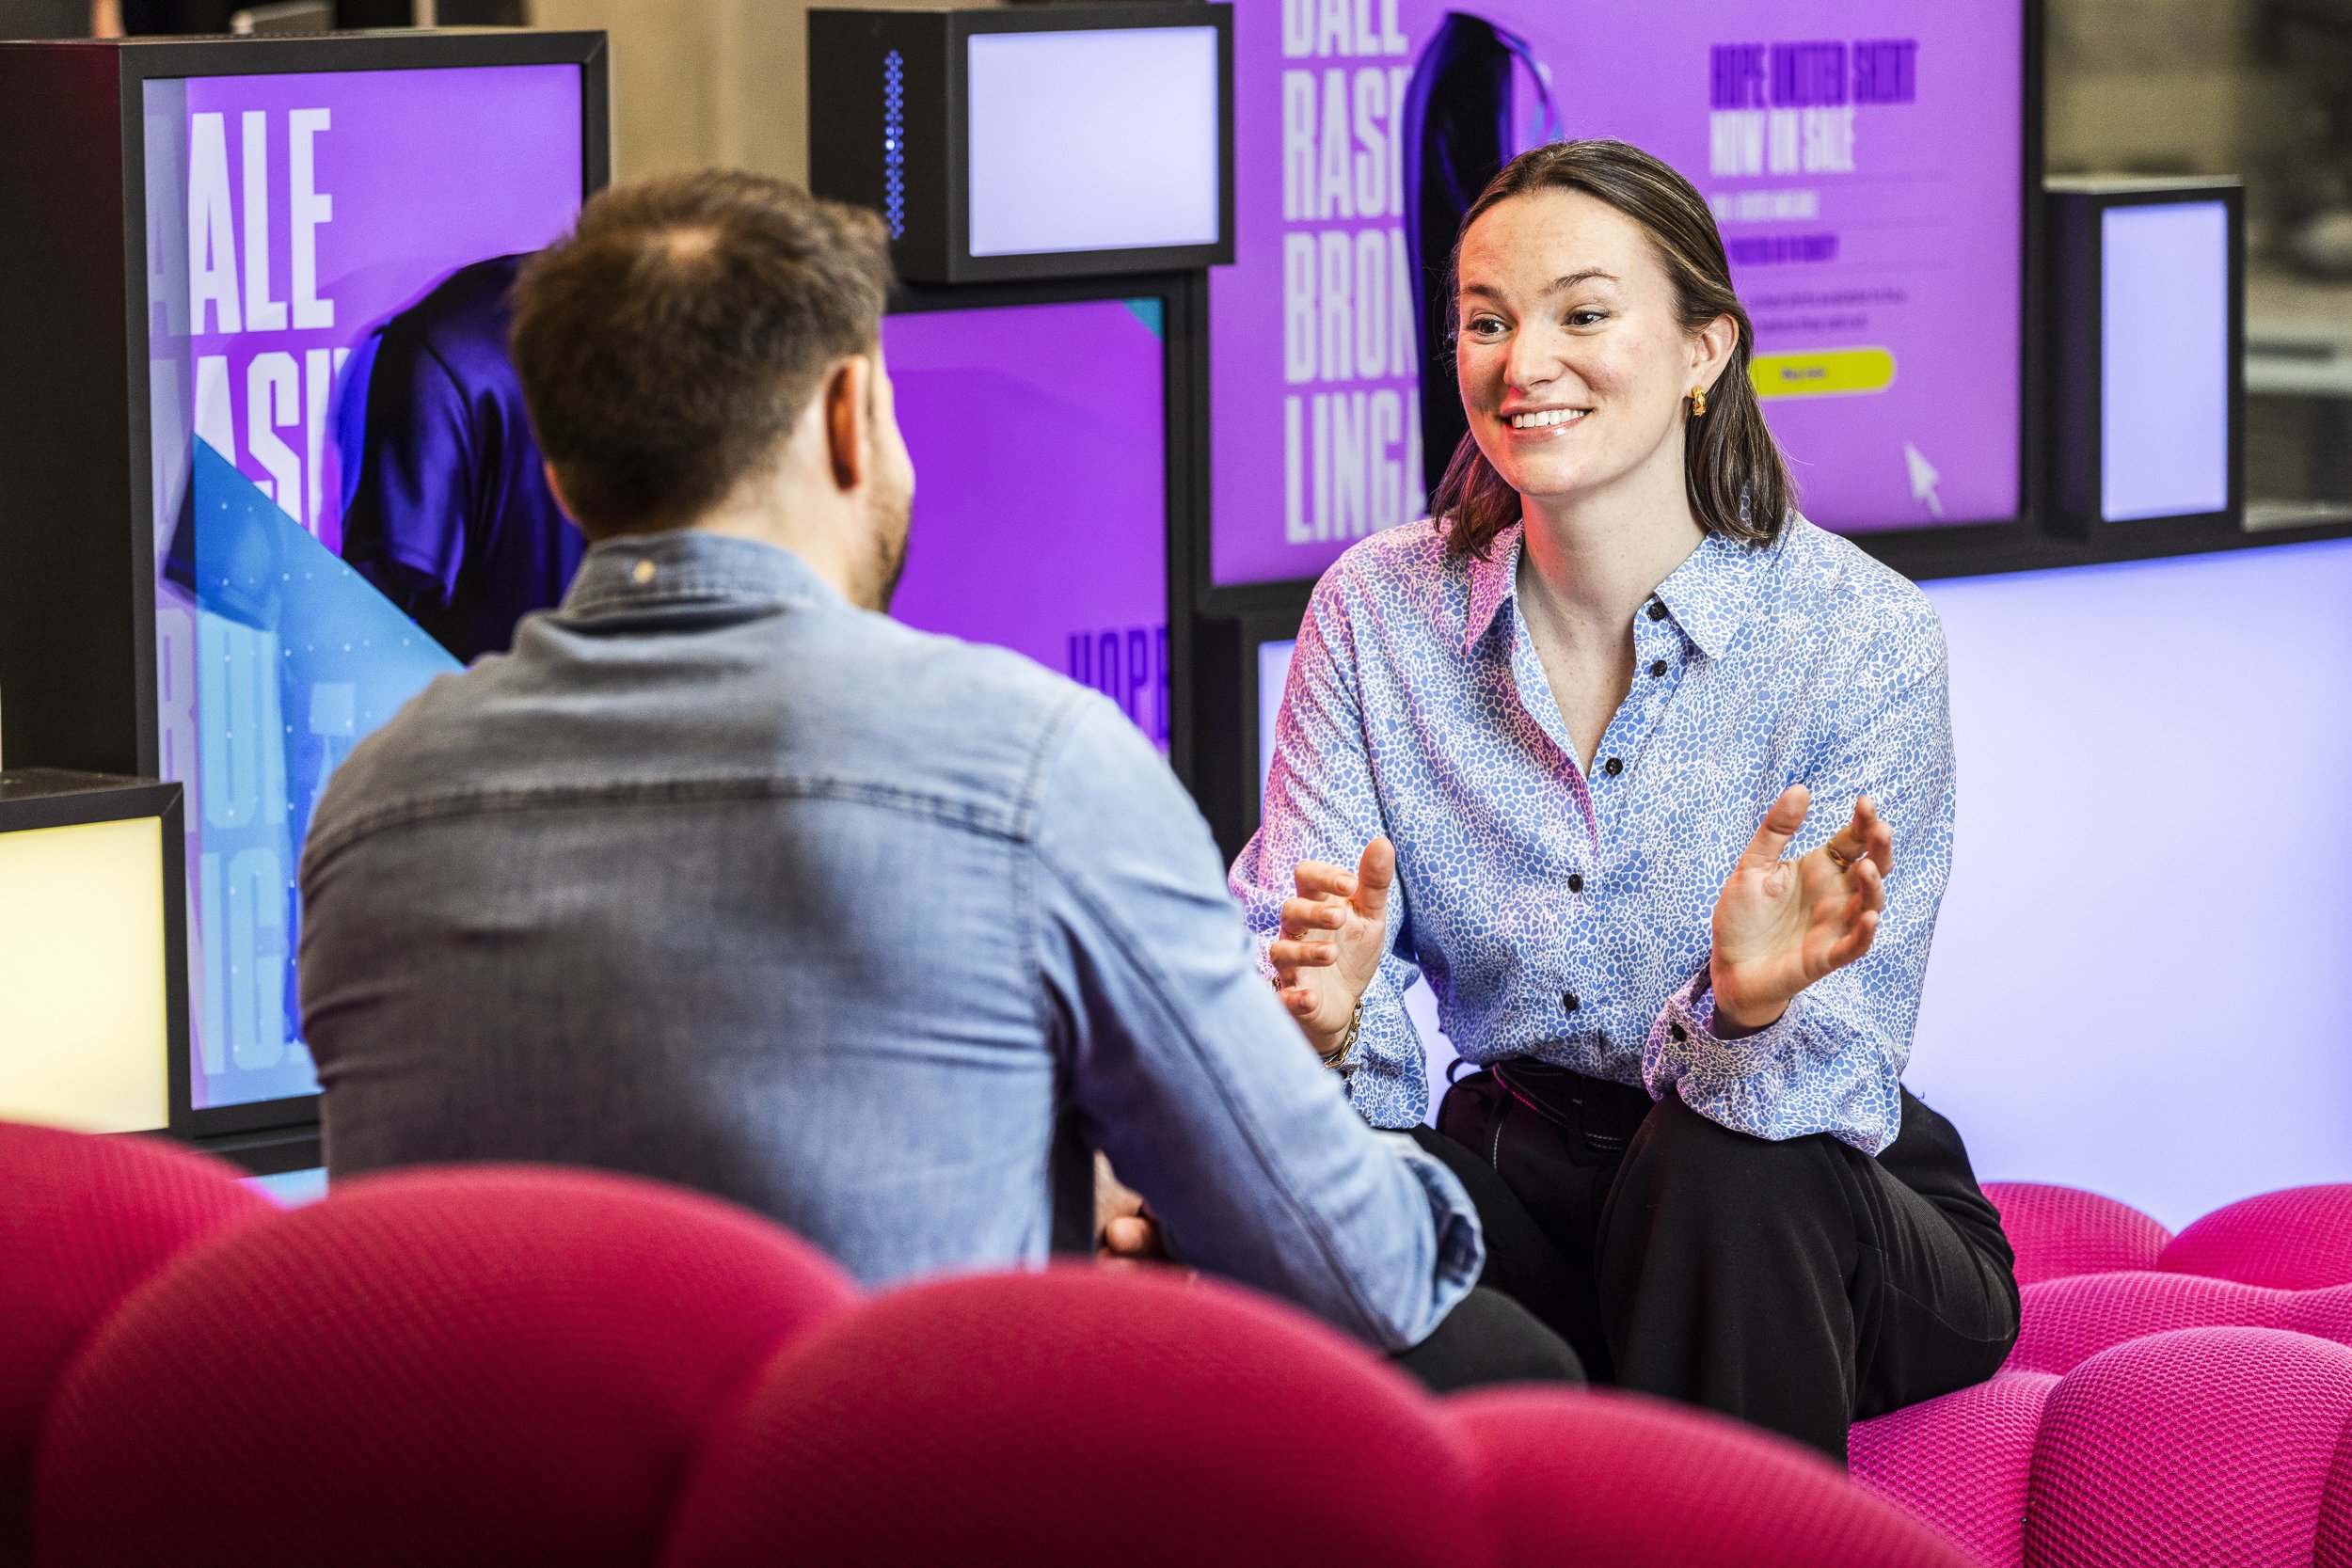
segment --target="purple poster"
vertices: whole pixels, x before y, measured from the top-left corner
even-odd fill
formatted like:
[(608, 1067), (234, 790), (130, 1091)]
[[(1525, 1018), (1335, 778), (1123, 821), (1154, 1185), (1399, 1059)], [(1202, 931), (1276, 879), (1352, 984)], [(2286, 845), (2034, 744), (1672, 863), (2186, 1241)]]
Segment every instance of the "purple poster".
[(1212, 274), (1214, 578), (1221, 584), (1313, 577), (1362, 534), (1419, 516), (1424, 497), (1404, 209), (1407, 84), (1446, 16), (1487, 24), (1512, 44), (1511, 150), (1559, 135), (1623, 137), (1676, 166), (1710, 201), (1758, 336), (1754, 376), (1813, 521), (1847, 532), (2010, 518), (2019, 507), (2022, 11), (2017, 0), (1962, 7), (1832, 0), (1479, 0), (1466, 9), (1433, 0), (1271, 0), (1236, 8), (1237, 262)]
[(885, 318), (883, 346), (917, 480), (914, 531), (892, 614), (911, 626), (1010, 648), (1107, 695), (1164, 750), (1168, 736), (1167, 638), (1164, 358), (1159, 301), (1134, 299), (916, 312)]
[[(538, 483), (526, 426), (495, 455), (461, 426), (468, 412), (517, 407), (503, 354), (504, 287), (517, 258), (563, 233), (580, 206), (582, 178), (580, 71), (573, 65), (163, 79), (145, 86), (148, 335), (158, 581), (158, 679), (162, 772), (187, 789), (194, 1103), (200, 1108), (298, 1095), (315, 1088), (294, 989), (296, 858), (312, 805), (339, 761), (425, 683), (482, 650), (421, 625), (427, 584), (514, 614), (550, 601), (578, 541), (554, 532), (552, 506), (492, 471), (499, 462)], [(466, 546), (451, 496), (497, 494), (503, 523), (539, 530), (546, 570), (526, 577)], [(364, 513), (382, 549), (362, 557), (347, 526)]]

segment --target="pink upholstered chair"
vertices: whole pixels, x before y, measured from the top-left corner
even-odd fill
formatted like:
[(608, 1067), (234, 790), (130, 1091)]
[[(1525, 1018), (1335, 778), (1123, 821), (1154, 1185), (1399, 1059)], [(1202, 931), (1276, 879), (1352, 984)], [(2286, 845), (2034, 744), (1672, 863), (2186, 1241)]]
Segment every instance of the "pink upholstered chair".
[(1625, 1568), (1653, 1564), (1677, 1568), (1962, 1568), (1966, 1560), (1935, 1532), (1853, 1486), (1811, 1452), (1722, 1419), (1631, 1396), (1526, 1389), (1469, 1394), (1449, 1402), (1451, 1422), (1469, 1443), (1494, 1530), (1494, 1562), (1513, 1568)]
[(2200, 1276), (2153, 1272), (2135, 1272), (2076, 1276), (2030, 1286), (2024, 1291), (2023, 1330), (2006, 1370), (2064, 1374), (2101, 1351), (2154, 1334), (2197, 1327), (2255, 1327), (2289, 1330), (2352, 1344), (2352, 1285), (2323, 1291), (2283, 1291)]
[(238, 1184), (232, 1168), (154, 1139), (134, 1137), (101, 1138), (11, 1123), (0, 1123), (0, 1568), (13, 1568), (26, 1560), (25, 1529), (37, 1432), (59, 1379), (94, 1329), (141, 1283), (187, 1248), (274, 1212), (266, 1200)]
[(2064, 1377), (2049, 1398), (2034, 1467), (2025, 1561), (2033, 1568), (2299, 1568), (2313, 1561), (2330, 1471), (2352, 1415), (2352, 1349), (2293, 1333), (2255, 1328), (2206, 1328), (2150, 1336), (2102, 1352)]
[(1039, 1275), (980, 1276), (886, 1294), (787, 1349), (762, 1372), (750, 1396), (711, 1432), (682, 1506), (664, 1568), (724, 1568), (767, 1560), (787, 1541), (794, 1560), (834, 1568), (1002, 1562), (1036, 1568), (1266, 1563), (1294, 1568), (1438, 1568), (1487, 1561), (1468, 1454), (1425, 1394), (1354, 1343), (1303, 1316), (1231, 1289), (1165, 1275), (1073, 1268)]
[(2190, 1225), (2165, 1247), (2155, 1268), (2286, 1290), (2305, 1290), (2352, 1284), (2352, 1183), (2283, 1189), (2223, 1207)]
[(2006, 1233), (2017, 1255), (2016, 1274), (2020, 1286), (2083, 1274), (2155, 1268), (2171, 1234), (2153, 1217), (2113, 1198), (2070, 1187), (2026, 1182), (1987, 1182), (1982, 1189), (2001, 1213)]
[(882, 1298), (779, 1354), (744, 1402), (712, 1430), (681, 1510), (664, 1568), (723, 1568), (769, 1559), (787, 1541), (794, 1560), (836, 1568), (1016, 1561), (1027, 1568), (1276, 1563), (1284, 1568), (1534, 1568), (1671, 1564), (1683, 1568), (1965, 1568), (1955, 1549), (1801, 1449), (1725, 1422), (1633, 1398), (1528, 1389), (1434, 1402), (1358, 1346), (1288, 1310), (1219, 1286), (1076, 1269), (1035, 1276), (993, 1276), (917, 1288)]
[(2321, 1505), (2319, 1528), (2313, 1554), (2314, 1568), (2352, 1568), (2352, 1425), (2348, 1425), (2336, 1452)]
[(1991, 1383), (1855, 1427), (1849, 1446), (1854, 1477), (2000, 1568), (2072, 1568), (2110, 1563), (2352, 1568), (2352, 1186), (2296, 1189), (2230, 1205), (2167, 1240), (2153, 1221), (2108, 1199), (2019, 1184), (1989, 1184), (2020, 1253), (2024, 1329), (2004, 1372)]
[(694, 1194), (616, 1177), (540, 1169), (477, 1168), (387, 1177), (343, 1185), (326, 1201), (248, 1227), (165, 1268), (103, 1325), (57, 1394), (35, 1472), (35, 1546), (43, 1568), (170, 1562), (183, 1568), (555, 1563), (633, 1568), (652, 1560), (697, 1433), (780, 1343), (850, 1307), (855, 1292), (829, 1260), (757, 1217)]
[(2045, 1407), (2059, 1380), (2055, 1374), (2005, 1372), (1990, 1382), (1858, 1425), (1850, 1433), (1850, 1464), (1855, 1480), (1900, 1507), (1994, 1568), (2019, 1568), (2023, 1564), (2031, 1473)]

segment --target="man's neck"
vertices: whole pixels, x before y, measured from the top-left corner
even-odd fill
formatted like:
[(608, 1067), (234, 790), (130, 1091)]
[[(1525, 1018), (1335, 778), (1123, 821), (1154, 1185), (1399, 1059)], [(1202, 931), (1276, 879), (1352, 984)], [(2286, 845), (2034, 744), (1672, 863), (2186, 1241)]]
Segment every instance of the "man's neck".
[(787, 499), (771, 492), (759, 496), (757, 504), (723, 504), (689, 524), (691, 531), (752, 540), (794, 553), (823, 581), (851, 604), (863, 604), (858, 576), (842, 543), (842, 531), (792, 526), (788, 520), (793, 516)]

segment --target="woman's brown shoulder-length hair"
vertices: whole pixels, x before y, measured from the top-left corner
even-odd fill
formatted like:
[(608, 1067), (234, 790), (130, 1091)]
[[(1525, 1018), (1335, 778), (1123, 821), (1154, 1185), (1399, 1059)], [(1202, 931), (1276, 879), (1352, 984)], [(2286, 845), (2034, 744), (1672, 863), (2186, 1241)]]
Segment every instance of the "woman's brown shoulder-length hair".
[[(1519, 155), (1499, 172), (1463, 218), (1462, 233), (1495, 205), (1516, 197), (1553, 189), (1583, 192), (1641, 223), (1654, 244), (1675, 290), (1681, 325), (1693, 334), (1723, 315), (1737, 323), (1737, 341), (1725, 369), (1707, 393), (1707, 413), (1686, 419), (1686, 490), (1694, 517), (1708, 531), (1758, 545), (1776, 539), (1794, 505), (1794, 485), (1785, 460), (1768, 426), (1748, 372), (1755, 340), (1751, 322), (1731, 285), (1726, 254), (1711, 213), (1697, 190), (1669, 165), (1620, 140), (1592, 139), (1550, 144)], [(1450, 552), (1484, 557), (1495, 536), (1520, 517), (1520, 499), (1487, 460), (1472, 436), (1465, 435), (1430, 502), (1430, 513), (1445, 530)], [(1449, 293), (1457, 281), (1461, 245), (1458, 237), (1449, 270)]]

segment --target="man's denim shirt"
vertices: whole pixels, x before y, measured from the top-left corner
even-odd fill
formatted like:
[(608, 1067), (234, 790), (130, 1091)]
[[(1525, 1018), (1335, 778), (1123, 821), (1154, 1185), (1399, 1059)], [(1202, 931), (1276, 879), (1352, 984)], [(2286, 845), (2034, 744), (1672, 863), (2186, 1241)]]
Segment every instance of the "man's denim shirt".
[[(640, 1173), (707, 1190), (761, 1211), (829, 1251), (869, 1286), (943, 1272), (1040, 1263), (1055, 1228), (1056, 1149), (1090, 1142), (1148, 1198), (1183, 1259), (1291, 1300), (1374, 1344), (1394, 1350), (1423, 1338), (1473, 1283), (1484, 1255), (1473, 1212), (1452, 1175), (1403, 1139), (1366, 1129), (1262, 979), (1209, 832), (1163, 761), (1110, 703), (1014, 655), (919, 633), (849, 605), (791, 552), (736, 538), (689, 533), (611, 540), (591, 552), (561, 610), (524, 622), (512, 653), (439, 680), (352, 753), (319, 805), (302, 867), (300, 975), (306, 1033), (323, 1081), (327, 1162), (337, 1176), (435, 1160), (547, 1160)], [(1085, 1191), (1063, 1180), (1062, 1223), (1089, 1224)]]

